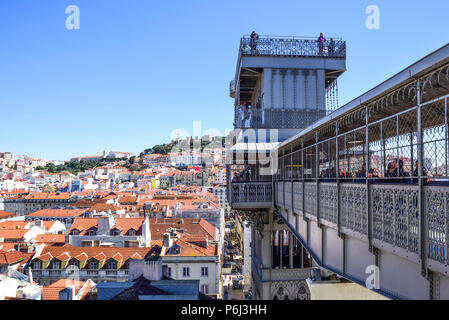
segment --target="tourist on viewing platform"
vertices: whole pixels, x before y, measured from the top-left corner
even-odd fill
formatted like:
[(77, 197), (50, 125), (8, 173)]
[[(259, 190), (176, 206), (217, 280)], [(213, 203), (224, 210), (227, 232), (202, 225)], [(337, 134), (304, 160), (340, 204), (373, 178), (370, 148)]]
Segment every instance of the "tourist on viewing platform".
[(368, 177), (369, 178), (377, 178), (379, 176), (378, 173), (378, 169), (376, 168), (372, 168), (369, 170)]
[(324, 33), (320, 33), (320, 35), (317, 41), (318, 41), (319, 55), (323, 55), (324, 52), (324, 48), (326, 40), (323, 34)]
[[(393, 161), (388, 164), (388, 166), (387, 170), (385, 174), (385, 177), (410, 177), (410, 173), (405, 171), (404, 164), (403, 160), (398, 159), (394, 158)], [(391, 182), (402, 183), (408, 183), (412, 181), (409, 179), (396, 179), (395, 181), (391, 181)]]
[(256, 47), (257, 49), (257, 43), (259, 39), (259, 36), (257, 32), (253, 31), (251, 34), (251, 38), (250, 43), (251, 53), (252, 55), (257, 53)]
[(334, 39), (332, 38), (331, 37), (330, 42), (328, 46), (328, 55), (331, 56), (333, 55), (335, 48)]
[[(418, 162), (416, 159), (415, 164), (415, 169), (413, 171), (413, 175), (414, 177), (418, 177), (419, 173), (418, 166)], [(428, 173), (425, 167), (423, 165), (422, 172), (422, 176), (427, 176), (428, 174)], [(428, 181), (428, 178), (424, 178), (423, 181), (425, 185)], [(413, 181), (413, 182), (417, 183), (418, 182), (418, 178), (414, 178)]]
[(388, 163), (387, 168), (385, 175), (385, 177), (396, 177), (397, 175), (396, 171), (397, 167), (396, 159), (394, 159), (394, 160)]
[(244, 177), (246, 182), (250, 182), (252, 179), (251, 180), (252, 175), (250, 167), (246, 167), (248, 168), (245, 168), (244, 173)]
[(364, 183), (366, 182), (366, 166), (367, 165), (363, 164), (361, 169), (357, 172), (355, 182)]
[[(247, 101), (246, 100), (243, 107), (244, 115), (243, 122), (246, 122), (249, 118), (250, 120), (251, 110), (251, 103)], [(246, 126), (246, 123), (245, 124)]]

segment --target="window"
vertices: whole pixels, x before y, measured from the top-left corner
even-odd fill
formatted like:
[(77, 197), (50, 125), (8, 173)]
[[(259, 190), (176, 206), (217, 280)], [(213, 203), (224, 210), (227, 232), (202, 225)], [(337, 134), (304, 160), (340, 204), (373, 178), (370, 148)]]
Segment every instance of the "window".
[(120, 231), (117, 229), (113, 229), (111, 232), (112, 235), (115, 236), (119, 236), (120, 235)]
[(107, 265), (107, 269), (110, 270), (116, 270), (117, 268), (117, 263), (114, 261), (109, 261)]
[(60, 261), (53, 261), (52, 264), (52, 269), (59, 269), (61, 268), (61, 264)]
[(93, 236), (96, 235), (96, 231), (93, 227), (92, 229), (89, 229), (87, 233), (89, 236)]
[(93, 261), (89, 262), (89, 269), (94, 270), (94, 269), (98, 269), (98, 263), (96, 261)]
[(168, 275), (170, 278), (172, 274), (171, 271), (171, 267), (168, 267), (168, 269), (167, 267)]
[(75, 230), (72, 230), (71, 234), (74, 235), (79, 235), (80, 234), (78, 230), (74, 229)]
[(39, 261), (34, 261), (32, 265), (33, 265), (32, 269), (41, 269), (41, 262)]
[(130, 229), (128, 232), (128, 235), (132, 236), (136, 235), (136, 231), (134, 229)]
[(183, 277), (189, 277), (190, 275), (190, 268), (188, 267), (183, 267)]
[(201, 276), (204, 277), (208, 277), (208, 267), (201, 267)]
[(202, 285), (201, 286), (201, 293), (206, 294), (208, 293), (208, 285), (204, 284)]

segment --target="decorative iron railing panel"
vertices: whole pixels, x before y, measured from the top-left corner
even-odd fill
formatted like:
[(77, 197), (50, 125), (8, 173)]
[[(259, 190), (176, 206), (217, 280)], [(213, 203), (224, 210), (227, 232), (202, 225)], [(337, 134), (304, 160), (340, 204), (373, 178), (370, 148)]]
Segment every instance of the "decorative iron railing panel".
[(337, 223), (338, 214), (337, 209), (337, 185), (333, 183), (321, 183), (319, 187), (319, 202), (320, 218), (332, 223)]
[(366, 184), (342, 184), (340, 190), (341, 212), (342, 226), (365, 235), (367, 235), (367, 226), (366, 201)]
[(235, 122), (234, 124), (235, 128), (267, 129), (272, 128), (287, 129), (304, 128), (318, 120), (326, 115), (326, 110), (310, 109), (251, 109), (247, 110), (237, 106), (235, 108)]
[(346, 58), (346, 43), (342, 40), (334, 40), (332, 45), (330, 39), (325, 42), (323, 47), (319, 44), (318, 39), (308, 39), (292, 37), (288, 38), (284, 38), (271, 36), (261, 36), (258, 40), (253, 40), (249, 37), (244, 37), (241, 39), (240, 52), (242, 56), (283, 56), (306, 57)]
[(303, 202), (302, 198), (303, 198), (302, 182), (294, 182), (293, 185), (293, 190), (294, 201), (293, 203), (294, 209), (296, 212), (300, 212), (303, 213)]
[(291, 181), (286, 181), (285, 184), (285, 208), (290, 209), (292, 209), (292, 185)]
[(266, 204), (272, 202), (272, 186), (271, 182), (262, 183), (262, 182), (253, 183), (231, 183), (231, 205), (235, 205), (253, 203), (253, 204), (257, 203)]
[(283, 190), (284, 183), (282, 182), (276, 182), (276, 204), (280, 205), (282, 204), (283, 194), (281, 193), (285, 192)]
[(282, 182), (278, 182), (278, 191), (277, 196), (278, 194), (277, 200), (277, 204), (279, 205), (283, 205), (284, 189), (284, 183)]
[(425, 211), (427, 214), (428, 238), (428, 258), (445, 264), (449, 263), (447, 254), (448, 246), (448, 227), (449, 189), (439, 187), (427, 186), (425, 189)]
[(373, 220), (373, 238), (377, 239), (418, 254), (419, 248), (419, 212), (418, 201), (419, 191), (417, 186), (397, 185), (372, 185), (371, 190), (371, 201)]
[(316, 187), (316, 183), (312, 182), (306, 182), (304, 186), (304, 198), (305, 202), (304, 207), (305, 205), (304, 211), (305, 213), (310, 214), (314, 216), (317, 216), (316, 207), (317, 200)]

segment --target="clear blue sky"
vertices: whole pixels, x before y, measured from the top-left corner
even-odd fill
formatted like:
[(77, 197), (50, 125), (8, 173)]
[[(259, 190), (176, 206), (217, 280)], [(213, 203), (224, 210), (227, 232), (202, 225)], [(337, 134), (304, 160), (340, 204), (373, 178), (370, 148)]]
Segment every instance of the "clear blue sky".
[[(348, 42), (347, 72), (339, 80), (340, 105), (356, 97), (417, 60), (449, 42), (448, 23), (449, 2), (445, 0), (418, 1), (396, 0), (301, 1), (227, 0), (182, 0), (166, 1), (143, 0), (0, 0), (0, 150), (50, 159), (65, 160), (72, 156), (95, 155), (107, 150), (139, 152), (155, 144), (169, 141), (170, 133), (178, 127), (192, 132), (192, 120), (201, 120), (203, 129), (214, 128), (222, 131), (233, 128), (233, 100), (229, 98), (229, 82), (234, 75), (240, 35), (256, 30), (259, 34), (316, 36), (323, 31), (327, 36), (342, 37)], [(80, 30), (67, 30), (65, 8), (72, 3), (80, 7)], [(365, 8), (372, 3), (380, 8), (380, 30), (367, 30)]]

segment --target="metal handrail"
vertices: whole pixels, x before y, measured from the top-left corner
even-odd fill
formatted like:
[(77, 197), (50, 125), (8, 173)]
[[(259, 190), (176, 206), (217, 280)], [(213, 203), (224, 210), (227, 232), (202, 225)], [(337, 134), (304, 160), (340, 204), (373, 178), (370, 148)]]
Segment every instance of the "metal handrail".
[[(263, 38), (274, 39), (285, 39), (304, 40), (317, 40), (318, 38), (319, 37), (301, 36), (292, 36), (272, 35), (259, 35), (259, 39)], [(344, 39), (343, 38), (337, 37), (333, 37), (325, 36), (326, 39), (330, 39), (333, 38), (335, 42), (336, 40), (340, 41)], [(247, 35), (242, 36), (242, 38), (251, 38), (251, 35), (247, 34)]]
[(239, 58), (242, 56), (287, 56), (310, 57), (344, 58), (346, 58), (346, 42), (340, 39), (333, 39), (333, 48), (331, 51), (331, 40), (326, 40), (323, 48), (321, 47), (317, 38), (291, 37), (259, 36), (259, 39), (252, 39), (245, 36), (241, 38), (240, 45), (240, 51)]

